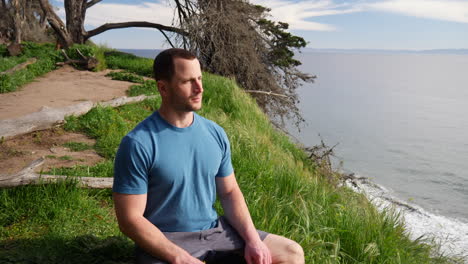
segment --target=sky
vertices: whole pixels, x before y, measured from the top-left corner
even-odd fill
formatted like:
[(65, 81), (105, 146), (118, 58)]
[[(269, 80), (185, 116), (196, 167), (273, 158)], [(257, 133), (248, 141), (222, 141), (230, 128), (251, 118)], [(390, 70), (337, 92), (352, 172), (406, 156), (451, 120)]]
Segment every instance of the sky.
[[(307, 42), (307, 48), (332, 49), (376, 49), (399, 50), (460, 49), (468, 49), (468, 0), (351, 0), (347, 1), (339, 0), (250, 0), (251, 3), (258, 4), (271, 8), (270, 19), (289, 23), (291, 33), (303, 37)], [(171, 26), (174, 15), (174, 3), (169, 0), (141, 0), (127, 1), (104, 0), (88, 9), (85, 22), (85, 28), (89, 30), (110, 22), (139, 21), (147, 21)], [(94, 42), (114, 48), (127, 49), (157, 49), (169, 47), (161, 33), (154, 29), (146, 29), (131, 28), (107, 31), (93, 38)], [(63, 0), (55, 0), (51, 2), (57, 7), (60, 16), (64, 18)]]

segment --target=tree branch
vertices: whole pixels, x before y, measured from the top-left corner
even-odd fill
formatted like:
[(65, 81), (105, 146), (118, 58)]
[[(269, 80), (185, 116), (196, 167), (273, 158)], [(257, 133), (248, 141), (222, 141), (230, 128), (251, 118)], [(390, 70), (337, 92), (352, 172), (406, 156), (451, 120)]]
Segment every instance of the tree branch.
[(87, 9), (102, 1), (103, 0), (92, 0), (86, 3), (86, 9)]
[(276, 93), (264, 91), (254, 90), (244, 90), (245, 92), (250, 93), (256, 93), (268, 95), (271, 95), (280, 97), (289, 98), (289, 96), (284, 95)]
[(164, 31), (160, 29), (159, 31), (162, 33), (171, 46), (173, 49), (174, 47), (174, 46), (170, 39)]
[(167, 31), (177, 33), (181, 35), (187, 35), (188, 33), (178, 28), (167, 26), (160, 24), (142, 21), (133, 21), (133, 22), (111, 23), (107, 23), (95, 29), (91, 30), (87, 32), (85, 38), (88, 39), (96, 35), (104, 32), (108, 30), (121, 28), (136, 27), (140, 27), (155, 28), (155, 29)]
[(42, 10), (47, 18), (47, 20), (51, 26), (57, 34), (59, 38), (62, 42), (62, 45), (66, 47), (70, 46), (73, 44), (69, 36), (68, 37), (68, 33), (64, 24), (60, 18), (54, 11), (48, 0), (39, 0), (40, 5)]

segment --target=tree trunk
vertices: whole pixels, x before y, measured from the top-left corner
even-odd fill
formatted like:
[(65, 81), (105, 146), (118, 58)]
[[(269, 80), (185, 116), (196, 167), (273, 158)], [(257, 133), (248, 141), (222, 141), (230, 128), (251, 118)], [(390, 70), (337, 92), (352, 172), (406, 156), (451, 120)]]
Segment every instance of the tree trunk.
[(47, 20), (56, 33), (60, 44), (63, 48), (67, 48), (71, 46), (73, 44), (73, 40), (62, 21), (55, 12), (50, 4), (48, 0), (39, 0), (41, 8), (47, 18)]
[(12, 0), (12, 2), (11, 3), (13, 8), (14, 14), (13, 18), (15, 31), (15, 38), (14, 42), (17, 44), (20, 44), (21, 42), (21, 35), (22, 33), (21, 26), (20, 7), (19, 0)]
[(155, 28), (161, 31), (165, 36), (169, 40), (163, 31), (170, 31), (184, 36), (188, 34), (181, 29), (160, 24), (141, 21), (118, 23), (108, 23), (88, 32), (85, 30), (84, 25), (86, 13), (86, 10), (102, 0), (64, 0), (64, 3), (66, 15), (66, 28), (62, 21), (53, 10), (48, 0), (39, 0), (41, 8), (46, 15), (49, 23), (58, 36), (59, 42), (64, 49), (69, 48), (73, 43), (83, 44), (90, 38), (96, 35), (111, 29), (134, 27), (144, 27)]
[(67, 25), (66, 26), (71, 38), (74, 43), (80, 44), (84, 44), (85, 40), (85, 36), (86, 32), (84, 28), (84, 22), (86, 13), (87, 5), (86, 0), (65, 0), (64, 4), (66, 13), (66, 21)]

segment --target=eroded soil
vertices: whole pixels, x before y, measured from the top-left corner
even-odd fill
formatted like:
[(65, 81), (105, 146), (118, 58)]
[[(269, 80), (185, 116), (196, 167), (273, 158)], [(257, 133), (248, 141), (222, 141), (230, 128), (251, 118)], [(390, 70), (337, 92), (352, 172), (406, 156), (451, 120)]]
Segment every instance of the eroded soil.
[[(91, 101), (95, 102), (106, 101), (126, 95), (126, 91), (134, 83), (113, 80), (104, 76), (110, 71), (97, 72), (81, 71), (69, 66), (65, 66), (38, 78), (33, 82), (26, 85), (16, 92), (0, 94), (0, 120), (15, 118), (38, 111), (44, 106), (55, 108), (76, 104), (82, 101)], [(0, 141), (0, 174), (13, 174), (18, 172), (36, 159), (44, 156), (47, 160), (36, 171), (46, 171), (54, 167), (70, 167), (76, 165), (93, 165), (103, 160), (93, 149), (75, 152), (62, 145), (68, 142), (81, 142), (93, 145), (95, 141), (83, 135), (67, 132), (60, 128), (48, 129), (50, 130), (39, 131), (17, 137), (4, 141)]]
[(62, 145), (66, 143), (71, 142), (80, 142), (93, 146), (95, 141), (82, 134), (66, 132), (61, 128), (54, 128), (48, 130), (38, 131), (28, 134), (16, 137), (12, 139), (5, 141), (0, 144), (0, 174), (13, 174), (18, 172), (29, 165), (33, 161), (41, 157), (45, 157), (45, 161), (43, 165), (35, 170), (38, 171), (46, 171), (52, 168), (65, 167), (71, 167), (75, 165), (94, 165), (104, 159), (96, 153), (94, 149), (90, 149), (82, 151), (73, 151), (69, 148)]

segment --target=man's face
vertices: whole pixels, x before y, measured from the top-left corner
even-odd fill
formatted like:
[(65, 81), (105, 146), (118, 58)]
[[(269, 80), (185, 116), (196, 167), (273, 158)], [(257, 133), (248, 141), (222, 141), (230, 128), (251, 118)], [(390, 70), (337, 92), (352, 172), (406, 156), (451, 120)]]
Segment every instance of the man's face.
[(180, 58), (174, 58), (174, 75), (171, 81), (163, 81), (166, 88), (161, 90), (163, 98), (165, 97), (167, 104), (172, 107), (176, 111), (187, 112), (196, 111), (202, 108), (202, 95), (203, 91), (202, 82), (202, 75), (199, 61), (196, 59), (191, 60)]

